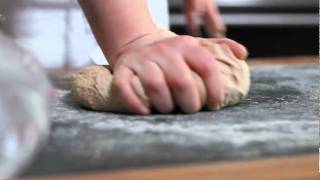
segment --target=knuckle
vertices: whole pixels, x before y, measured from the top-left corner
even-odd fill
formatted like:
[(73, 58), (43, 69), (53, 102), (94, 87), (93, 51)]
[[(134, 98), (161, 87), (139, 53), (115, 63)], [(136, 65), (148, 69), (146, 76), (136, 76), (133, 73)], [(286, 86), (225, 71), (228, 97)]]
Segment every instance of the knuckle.
[(215, 72), (218, 67), (215, 61), (216, 60), (210, 59), (205, 59), (201, 64), (202, 68), (201, 69), (204, 76), (210, 76)]
[(184, 73), (184, 72), (181, 67), (183, 67), (185, 63), (186, 62), (182, 59), (178, 58), (173, 58), (171, 59), (170, 60), (170, 66), (174, 69), (176, 73)]
[(162, 87), (164, 83), (163, 83), (161, 79), (157, 77), (156, 78), (152, 77), (148, 77), (150, 78), (145, 78), (144, 83), (146, 89), (148, 89), (148, 91), (155, 92), (159, 91)]
[(144, 50), (140, 50), (139, 52), (139, 56), (137, 57), (140, 57), (135, 60), (138, 61), (151, 60), (149, 59), (153, 57), (152, 56), (150, 52), (151, 52), (150, 49), (146, 49)]
[(158, 43), (154, 45), (154, 48), (157, 52), (164, 53), (168, 52), (169, 48), (167, 47), (169, 46), (163, 43)]
[(184, 73), (183, 72), (181, 69), (181, 62), (178, 60), (174, 59), (170, 61), (170, 65), (172, 68), (171, 72), (172, 71), (175, 71), (176, 74)]
[(185, 35), (182, 35), (178, 37), (179, 41), (183, 42), (185, 44), (191, 44), (196, 41), (195, 40), (193, 37)]
[(114, 86), (117, 90), (121, 90), (123, 86), (124, 86), (126, 82), (122, 79), (117, 76), (114, 76), (113, 83)]
[(191, 106), (186, 108), (185, 107), (184, 112), (188, 114), (193, 113), (200, 111), (201, 107), (201, 105), (199, 104), (193, 103), (195, 104), (189, 105)]
[(212, 71), (208, 66), (204, 65), (203, 65), (200, 70), (202, 72), (198, 73), (201, 74), (202, 78), (207, 78), (211, 76), (213, 74), (211, 73)]
[(192, 78), (191, 78), (188, 76), (184, 75), (184, 76), (175, 77), (177, 78), (174, 81), (174, 85), (173, 83), (174, 88), (178, 91), (184, 91), (188, 89), (192, 83)]

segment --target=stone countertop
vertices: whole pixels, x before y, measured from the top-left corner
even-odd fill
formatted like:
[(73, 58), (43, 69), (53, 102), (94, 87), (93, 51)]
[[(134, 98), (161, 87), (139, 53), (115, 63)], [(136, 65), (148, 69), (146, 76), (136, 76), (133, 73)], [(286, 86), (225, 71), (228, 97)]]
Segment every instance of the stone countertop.
[(59, 97), (53, 105), (50, 117), (52, 123), (50, 136), (48, 142), (40, 151), (34, 161), (24, 175), (45, 175), (94, 170), (111, 170), (138, 167), (144, 167), (185, 163), (254, 159), (264, 157), (313, 153), (317, 152), (319, 128), (319, 101), (320, 91), (319, 84), (320, 74), (318, 68), (309, 66), (303, 67), (288, 67), (284, 66), (272, 67), (252, 67), (252, 86), (249, 95), (239, 105), (216, 112), (201, 112), (190, 115), (177, 114), (167, 115), (156, 115), (144, 116), (94, 112), (81, 108), (70, 99), (68, 90), (58, 90)]

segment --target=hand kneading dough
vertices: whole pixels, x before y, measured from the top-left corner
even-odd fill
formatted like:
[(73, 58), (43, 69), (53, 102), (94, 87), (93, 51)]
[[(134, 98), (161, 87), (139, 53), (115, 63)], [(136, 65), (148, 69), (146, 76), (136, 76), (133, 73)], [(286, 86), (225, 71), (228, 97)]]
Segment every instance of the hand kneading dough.
[[(109, 69), (104, 66), (90, 66), (81, 70), (72, 77), (72, 96), (77, 102), (83, 106), (97, 111), (120, 112), (127, 112), (129, 111), (125, 104), (120, 100), (118, 92), (113, 85), (113, 77)], [(205, 39), (198, 39), (200, 44), (212, 53), (218, 62), (220, 70), (220, 76), (224, 85), (225, 93), (224, 107), (237, 104), (241, 98), (247, 95), (250, 85), (250, 80), (249, 69), (245, 61), (237, 59), (227, 45), (219, 44), (215, 44)], [(133, 81), (133, 87), (138, 95), (149, 108), (151, 106), (146, 96), (142, 85), (138, 78), (134, 76)], [(196, 73), (193, 73), (195, 79), (198, 83), (198, 87), (201, 93), (202, 105), (206, 108), (206, 89), (202, 80)]]

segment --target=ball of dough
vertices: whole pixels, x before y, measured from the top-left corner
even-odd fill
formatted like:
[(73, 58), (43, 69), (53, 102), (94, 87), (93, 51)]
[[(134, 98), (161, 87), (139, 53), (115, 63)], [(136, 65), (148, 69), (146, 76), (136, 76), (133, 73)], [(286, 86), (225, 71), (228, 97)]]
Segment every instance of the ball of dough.
[[(116, 112), (129, 112), (129, 111), (124, 102), (121, 101), (118, 91), (114, 89), (113, 81), (113, 77), (107, 66), (88, 66), (72, 76), (72, 96), (79, 104), (87, 108), (99, 111)], [(237, 59), (229, 47), (223, 44), (217, 44), (205, 39), (198, 39), (200, 45), (207, 49), (215, 58), (218, 61), (220, 74), (225, 90), (225, 98), (223, 107), (234, 105), (240, 102), (241, 98), (247, 95), (250, 85), (250, 76), (249, 69), (245, 61)], [(132, 82), (134, 90), (148, 107), (152, 108), (145, 93), (142, 85), (138, 78), (134, 77)], [(192, 73), (196, 81), (201, 94), (202, 107), (206, 108), (206, 89), (204, 83), (196, 73)]]

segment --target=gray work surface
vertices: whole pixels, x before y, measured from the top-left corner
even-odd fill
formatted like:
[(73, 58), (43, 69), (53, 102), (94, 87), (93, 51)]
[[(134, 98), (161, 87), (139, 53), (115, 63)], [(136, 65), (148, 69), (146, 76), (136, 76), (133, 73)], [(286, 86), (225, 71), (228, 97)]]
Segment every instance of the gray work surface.
[(141, 167), (198, 162), (209, 162), (251, 159), (273, 156), (290, 155), (317, 152), (318, 139), (319, 101), (320, 91), (319, 84), (320, 76), (318, 67), (257, 67), (252, 70), (252, 86), (249, 95), (239, 105), (216, 112), (202, 112), (190, 115), (177, 114), (171, 115), (158, 115), (142, 116), (95, 112), (83, 109), (71, 101), (67, 91), (59, 90), (59, 97), (53, 106), (50, 118), (52, 122), (51, 133), (47, 144), (38, 154), (33, 163), (24, 174), (27, 175), (44, 175), (66, 173), (93, 170), (110, 170), (137, 167)]

